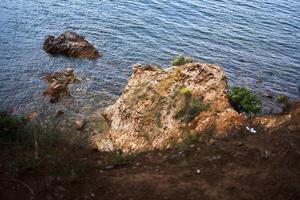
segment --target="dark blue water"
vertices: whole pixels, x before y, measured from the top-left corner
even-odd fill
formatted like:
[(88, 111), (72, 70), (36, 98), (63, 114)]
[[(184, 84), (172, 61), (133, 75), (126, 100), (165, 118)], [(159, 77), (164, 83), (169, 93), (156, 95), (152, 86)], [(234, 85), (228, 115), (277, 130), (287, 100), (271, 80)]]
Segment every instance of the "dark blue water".
[[(175, 55), (180, 54), (190, 55), (199, 60), (218, 64), (225, 68), (228, 77), (231, 85), (243, 85), (259, 93), (268, 93), (274, 95), (281, 93), (285, 94), (292, 98), (299, 98), (300, 71), (300, 0), (292, 0), (178, 0), (174, 1), (154, 0), (63, 0), (0, 0), (0, 110), (13, 109), (17, 112), (28, 112), (36, 110), (53, 109), (42, 96), (41, 91), (47, 86), (39, 79), (47, 72), (60, 70), (67, 67), (73, 67), (82, 80), (80, 84), (71, 86), (72, 97), (63, 105), (58, 104), (54, 106), (66, 106), (78, 113), (91, 111), (98, 107), (105, 106), (110, 103), (120, 94), (122, 89), (131, 73), (131, 65), (139, 62), (167, 66)], [(72, 30), (84, 35), (105, 55), (97, 60), (93, 61), (57, 56), (51, 56), (44, 52), (41, 47), (45, 36), (49, 34), (59, 34), (66, 30)], [(76, 88), (81, 88), (81, 92), (75, 93)]]

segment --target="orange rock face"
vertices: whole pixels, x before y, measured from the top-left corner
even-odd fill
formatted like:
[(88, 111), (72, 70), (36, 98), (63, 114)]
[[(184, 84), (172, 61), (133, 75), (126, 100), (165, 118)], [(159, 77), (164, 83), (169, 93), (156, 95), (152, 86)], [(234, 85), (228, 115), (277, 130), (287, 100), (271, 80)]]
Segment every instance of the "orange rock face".
[[(148, 65), (135, 65), (133, 68), (133, 73), (129, 81), (122, 94), (115, 104), (107, 108), (103, 114), (110, 124), (109, 130), (94, 137), (93, 140), (101, 151), (109, 151), (118, 149), (127, 152), (131, 151), (135, 152), (153, 149), (161, 149), (166, 148), (173, 144), (181, 141), (190, 134), (205, 134), (211, 129), (215, 130), (218, 135), (226, 134), (229, 129), (240, 123), (244, 120), (245, 116), (236, 112), (230, 105), (227, 93), (227, 84), (223, 69), (216, 65), (204, 63), (191, 63), (181, 66), (177, 66), (165, 69), (160, 68)], [(194, 107), (189, 105), (193, 101), (200, 105)]]
[(138, 152), (156, 149), (162, 149), (171, 147), (183, 141), (193, 134), (199, 136), (212, 135), (215, 137), (223, 137), (236, 131), (245, 131), (252, 135), (260, 131), (266, 131), (270, 133), (281, 131), (285, 131), (300, 132), (300, 101), (293, 104), (290, 111), (282, 114), (251, 117), (247, 117), (245, 113), (239, 113), (231, 107), (227, 93), (227, 84), (223, 69), (216, 65), (204, 63), (191, 63), (180, 66), (176, 66), (164, 69), (148, 65), (142, 65), (138, 64), (133, 67), (133, 73), (123, 91), (123, 93), (113, 105), (105, 109), (101, 114), (102, 118), (98, 121), (105, 125), (105, 129), (91, 139), (92, 143), (97, 146), (100, 151), (112, 151), (116, 150), (126, 152)]

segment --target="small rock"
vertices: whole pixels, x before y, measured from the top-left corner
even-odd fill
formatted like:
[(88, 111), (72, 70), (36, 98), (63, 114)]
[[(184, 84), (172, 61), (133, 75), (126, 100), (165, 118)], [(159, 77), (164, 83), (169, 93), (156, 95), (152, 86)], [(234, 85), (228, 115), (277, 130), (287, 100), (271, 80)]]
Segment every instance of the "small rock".
[(60, 115), (64, 114), (64, 111), (62, 110), (57, 110), (56, 113), (56, 117), (60, 116)]
[(256, 82), (257, 84), (261, 84), (263, 81), (261, 79), (257, 79)]
[(82, 91), (82, 89), (80, 88), (78, 88), (74, 91), (77, 93), (81, 93)]
[(265, 158), (269, 158), (271, 156), (271, 152), (267, 150), (266, 149), (264, 153), (265, 157)]
[(244, 143), (243, 142), (239, 142), (238, 141), (237, 146), (242, 147), (240, 146), (244, 146)]
[(84, 126), (85, 124), (85, 120), (83, 119), (78, 119), (76, 120), (75, 121), (75, 127), (77, 130), (81, 130)]
[(198, 174), (200, 174), (201, 170), (199, 169), (197, 169), (196, 172)]
[(115, 167), (113, 165), (109, 165), (104, 167), (106, 168), (105, 169), (107, 170), (111, 170)]
[(30, 121), (37, 117), (37, 112), (31, 112), (33, 113), (29, 113), (26, 117), (26, 119)]

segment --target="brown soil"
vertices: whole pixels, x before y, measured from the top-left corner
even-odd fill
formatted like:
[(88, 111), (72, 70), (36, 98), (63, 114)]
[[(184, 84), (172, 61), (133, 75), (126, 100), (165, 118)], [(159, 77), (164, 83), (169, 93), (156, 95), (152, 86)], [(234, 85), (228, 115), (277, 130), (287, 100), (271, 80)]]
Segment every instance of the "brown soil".
[[(80, 163), (85, 163), (84, 168), (91, 167), (84, 172), (71, 175), (49, 173), (50, 164), (45, 165), (41, 164), (36, 167), (32, 166), (18, 173), (13, 173), (11, 165), (16, 158), (16, 150), (9, 146), (0, 146), (0, 199), (6, 200), (13, 199), (65, 199), (144, 199), (247, 199), (289, 199), (293, 200), (300, 199), (300, 130), (286, 132), (284, 128), (272, 134), (246, 132), (231, 136), (225, 139), (202, 139), (192, 144), (164, 151), (151, 152), (137, 155), (131, 158), (111, 155), (90, 149), (81, 149), (70, 155), (63, 158), (66, 163), (74, 163), (74, 168)], [(32, 157), (34, 152), (28, 152)]]

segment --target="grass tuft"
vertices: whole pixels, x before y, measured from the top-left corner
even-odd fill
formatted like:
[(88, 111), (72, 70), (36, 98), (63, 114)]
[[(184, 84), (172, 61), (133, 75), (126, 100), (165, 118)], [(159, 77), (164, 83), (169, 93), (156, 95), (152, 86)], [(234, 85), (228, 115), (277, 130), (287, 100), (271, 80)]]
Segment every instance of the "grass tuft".
[(177, 56), (174, 60), (171, 61), (171, 66), (180, 66), (188, 63), (192, 63), (193, 62), (193, 58), (191, 57), (185, 57), (182, 55)]
[(203, 102), (202, 100), (198, 99), (192, 97), (192, 90), (186, 87), (184, 87), (180, 89), (180, 94), (183, 95), (183, 99), (184, 97), (182, 104), (180, 104), (178, 109), (175, 115), (175, 118), (178, 119), (182, 120), (183, 122), (188, 123), (192, 121), (200, 112), (205, 111), (209, 108), (209, 105), (204, 103)]

